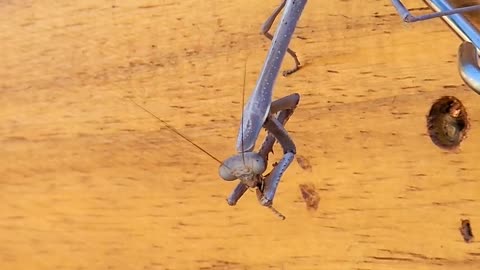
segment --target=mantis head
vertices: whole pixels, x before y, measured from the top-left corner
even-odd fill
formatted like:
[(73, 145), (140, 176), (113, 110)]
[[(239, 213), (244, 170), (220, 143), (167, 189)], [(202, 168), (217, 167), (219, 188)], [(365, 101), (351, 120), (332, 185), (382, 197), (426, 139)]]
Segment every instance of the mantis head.
[(223, 162), (219, 169), (219, 174), (224, 180), (228, 181), (232, 181), (236, 179), (240, 179), (244, 183), (250, 187), (254, 187), (256, 183), (256, 176), (260, 175), (266, 170), (266, 166), (265, 161), (258, 153), (252, 152), (245, 152), (236, 155), (229, 158)]

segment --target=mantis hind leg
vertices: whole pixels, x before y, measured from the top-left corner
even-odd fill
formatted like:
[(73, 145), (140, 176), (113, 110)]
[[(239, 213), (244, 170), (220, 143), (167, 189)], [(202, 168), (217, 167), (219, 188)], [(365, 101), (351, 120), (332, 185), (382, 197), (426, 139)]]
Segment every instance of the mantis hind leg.
[[(273, 23), (278, 15), (285, 6), (287, 0), (282, 0), (282, 2), (273, 12), (267, 19), (261, 27), (261, 33), (265, 36), (271, 41), (272, 41), (273, 37), (273, 35), (268, 32), (273, 24)], [(301, 64), (295, 52), (289, 48), (287, 48), (287, 50), (288, 54), (292, 56), (292, 57), (295, 62), (295, 66), (291, 69), (283, 71), (283, 76), (287, 76), (299, 70), (301, 66)]]

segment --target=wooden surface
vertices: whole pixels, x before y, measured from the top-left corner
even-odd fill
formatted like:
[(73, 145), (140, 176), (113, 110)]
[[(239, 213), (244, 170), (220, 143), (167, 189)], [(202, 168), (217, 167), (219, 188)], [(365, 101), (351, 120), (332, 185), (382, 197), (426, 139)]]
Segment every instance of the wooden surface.
[[(456, 58), (459, 39), (439, 20), (403, 25), (388, 1), (309, 1), (291, 44), (305, 67), (291, 77), (277, 79), (275, 98), (295, 92), (301, 93), (300, 105), (287, 126), (296, 143), (298, 151), (313, 167), (306, 171), (294, 162), (282, 180), (274, 204), (288, 218), (282, 222), (257, 203), (254, 193), (248, 192), (234, 208), (224, 202), (236, 183), (221, 181), (217, 173), (219, 164), (184, 141), (124, 98), (130, 96), (220, 159), (232, 155), (240, 116), (244, 66), (247, 62), (246, 94), (252, 90), (270, 42), (258, 34), (260, 26), (279, 1), (78, 1), (27, 1), (13, 0), (0, 3), (0, 104), (0, 144), (3, 151), (0, 161), (0, 269), (440, 269), (479, 269), (480, 247), (477, 242), (466, 244), (459, 233), (460, 219), (470, 218), (474, 234), (480, 231), (480, 195), (479, 140), (480, 98), (466, 87), (457, 73)], [(468, 138), (457, 152), (444, 152), (432, 144), (425, 131), (425, 116), (434, 100), (445, 95), (454, 95), (466, 105), (472, 125)], [(307, 210), (298, 187), (302, 184), (314, 185), (320, 198), (317, 210)], [(406, 1), (410, 8), (424, 7), (420, 1)], [(285, 59), (285, 69), (293, 64), (291, 57)]]

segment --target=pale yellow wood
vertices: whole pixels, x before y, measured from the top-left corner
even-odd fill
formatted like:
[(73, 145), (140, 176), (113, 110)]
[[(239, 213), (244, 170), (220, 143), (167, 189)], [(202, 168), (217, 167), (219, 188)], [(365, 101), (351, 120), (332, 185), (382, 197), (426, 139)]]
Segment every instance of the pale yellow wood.
[[(275, 98), (295, 92), (302, 94), (300, 105), (287, 126), (298, 146), (298, 154), (308, 159), (313, 170), (303, 170), (296, 162), (285, 174), (274, 203), (288, 218), (283, 222), (257, 203), (254, 193), (248, 192), (235, 207), (229, 207), (224, 200), (236, 184), (221, 181), (217, 174), (218, 164), (165, 128), (162, 124), (123, 98), (132, 97), (221, 160), (234, 153), (235, 138), (240, 117), (244, 66), (247, 60), (247, 95), (252, 89), (270, 43), (258, 33), (260, 26), (279, 1), (92, 1), (27, 1), (13, 0), (0, 3), (0, 116), (1, 154), (0, 165), (0, 269), (386, 269), (479, 269), (480, 249), (478, 243), (465, 244), (458, 230), (461, 218), (470, 218), (474, 234), (480, 231), (480, 169), (477, 164), (480, 159), (480, 97), (466, 88), (457, 72), (456, 57), (459, 40), (439, 19), (405, 26), (387, 1), (309, 1), (291, 45), (305, 66), (296, 75), (276, 81)], [(471, 132), (459, 151), (450, 154), (435, 147), (426, 134), (425, 117), (433, 101), (444, 95), (454, 95), (464, 102), (472, 122)], [(300, 195), (299, 184), (314, 183), (321, 200), (317, 211), (308, 211)], [(421, 1), (407, 1), (409, 8), (424, 7)], [(287, 57), (285, 68), (294, 63)]]

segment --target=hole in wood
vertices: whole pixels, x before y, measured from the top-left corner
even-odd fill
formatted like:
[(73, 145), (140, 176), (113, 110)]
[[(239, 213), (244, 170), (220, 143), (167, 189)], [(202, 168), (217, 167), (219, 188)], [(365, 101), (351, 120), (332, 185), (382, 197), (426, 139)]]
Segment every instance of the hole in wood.
[(466, 110), (460, 100), (452, 96), (444, 96), (434, 102), (427, 117), (427, 124), (429, 136), (434, 144), (443, 149), (450, 150), (455, 150), (466, 137), (469, 126), (468, 118)]

